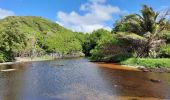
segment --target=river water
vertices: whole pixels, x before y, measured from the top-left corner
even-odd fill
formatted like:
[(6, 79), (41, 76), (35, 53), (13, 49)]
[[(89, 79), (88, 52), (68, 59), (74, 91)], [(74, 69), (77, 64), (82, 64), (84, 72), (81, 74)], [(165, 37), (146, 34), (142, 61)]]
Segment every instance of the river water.
[[(13, 68), (17, 70), (0, 72), (0, 100), (161, 100), (163, 99), (170, 100), (170, 73), (157, 73), (149, 72), (149, 73), (132, 70), (125, 70), (110, 68), (106, 64), (101, 67), (101, 65), (94, 63), (88, 61), (88, 59), (82, 58), (76, 59), (64, 59), (53, 61), (32, 62), (1, 66), (1, 69)], [(163, 82), (159, 83), (154, 83), (149, 80), (153, 78), (155, 79), (159, 79)], [(103, 67), (106, 65), (108, 67)]]

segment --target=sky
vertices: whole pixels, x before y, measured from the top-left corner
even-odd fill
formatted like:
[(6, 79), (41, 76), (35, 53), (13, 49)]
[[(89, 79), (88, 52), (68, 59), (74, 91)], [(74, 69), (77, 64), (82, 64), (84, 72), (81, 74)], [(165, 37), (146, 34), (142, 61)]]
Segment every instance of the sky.
[(100, 28), (104, 28), (108, 30), (111, 30), (115, 21), (120, 18), (120, 16), (132, 13), (139, 13), (140, 9), (141, 9), (141, 5), (146, 4), (152, 7), (156, 11), (160, 11), (167, 8), (170, 8), (170, 0), (0, 0), (0, 19), (2, 19), (8, 16), (40, 16), (51, 20), (65, 27), (74, 31), (85, 32), (91, 32), (95, 30)]

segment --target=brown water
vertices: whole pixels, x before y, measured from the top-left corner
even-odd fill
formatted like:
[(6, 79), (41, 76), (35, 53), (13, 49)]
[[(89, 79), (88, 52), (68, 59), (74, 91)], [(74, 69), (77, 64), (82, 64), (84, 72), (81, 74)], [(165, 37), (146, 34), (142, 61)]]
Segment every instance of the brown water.
[[(90, 62), (86, 59), (82, 58), (77, 59), (70, 59), (51, 61), (35, 62), (19, 64), (15, 64), (10, 66), (1, 66), (1, 69), (11, 68), (15, 68), (15, 71), (5, 72), (0, 72), (0, 100), (160, 100), (165, 99), (170, 100), (170, 73), (146, 73), (131, 69), (126, 70), (118, 68), (122, 66), (110, 64), (97, 64)], [(161, 83), (154, 83), (150, 81), (151, 78), (163, 80)]]

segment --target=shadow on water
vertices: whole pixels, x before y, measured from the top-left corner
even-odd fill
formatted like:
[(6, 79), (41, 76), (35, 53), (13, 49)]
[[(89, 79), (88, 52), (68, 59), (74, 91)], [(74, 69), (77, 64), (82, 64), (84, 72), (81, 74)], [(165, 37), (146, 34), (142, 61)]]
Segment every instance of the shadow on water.
[[(170, 73), (146, 73), (137, 71), (123, 70), (116, 70), (108, 68), (103, 67), (99, 67), (97, 64), (90, 62), (87, 59), (81, 58), (79, 59), (64, 59), (53, 61), (33, 62), (20, 64), (16, 64), (9, 66), (1, 66), (1, 68), (12, 68), (17, 70), (9, 72), (0, 72), (0, 100), (116, 100), (130, 100), (134, 99), (144, 100), (144, 98), (147, 100), (166, 99), (170, 99)], [(163, 81), (160, 83), (154, 83), (149, 80), (152, 78), (157, 78)]]

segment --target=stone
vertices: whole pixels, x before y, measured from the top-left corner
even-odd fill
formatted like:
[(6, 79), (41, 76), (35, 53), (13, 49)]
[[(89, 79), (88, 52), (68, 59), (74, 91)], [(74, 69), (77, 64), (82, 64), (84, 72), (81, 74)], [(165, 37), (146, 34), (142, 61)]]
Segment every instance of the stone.
[(147, 69), (143, 69), (143, 72), (149, 72), (151, 71)]
[(158, 79), (150, 79), (150, 81), (156, 83), (160, 83), (162, 81)]

